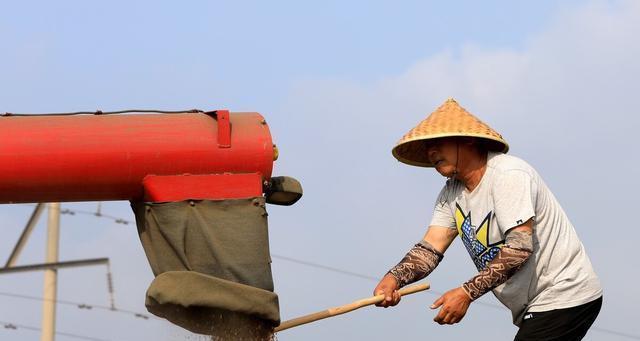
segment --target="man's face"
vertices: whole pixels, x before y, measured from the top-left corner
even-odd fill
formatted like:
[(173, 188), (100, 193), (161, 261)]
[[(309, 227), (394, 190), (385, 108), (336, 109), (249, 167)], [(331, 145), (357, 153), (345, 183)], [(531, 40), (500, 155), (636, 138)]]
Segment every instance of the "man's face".
[(446, 177), (452, 177), (455, 173), (458, 160), (458, 144), (454, 138), (439, 138), (430, 143), (427, 148), (427, 154), (429, 161), (435, 165), (435, 169), (442, 175)]

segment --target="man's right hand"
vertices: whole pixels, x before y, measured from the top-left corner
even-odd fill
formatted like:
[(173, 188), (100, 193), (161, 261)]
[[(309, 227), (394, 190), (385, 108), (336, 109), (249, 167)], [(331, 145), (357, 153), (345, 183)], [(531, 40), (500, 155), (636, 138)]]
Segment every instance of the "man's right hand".
[(391, 274), (386, 274), (379, 283), (374, 290), (374, 295), (376, 296), (381, 294), (385, 294), (385, 299), (379, 303), (376, 304), (376, 306), (385, 307), (393, 306), (397, 305), (400, 301), (401, 297), (397, 290), (399, 289), (397, 281)]

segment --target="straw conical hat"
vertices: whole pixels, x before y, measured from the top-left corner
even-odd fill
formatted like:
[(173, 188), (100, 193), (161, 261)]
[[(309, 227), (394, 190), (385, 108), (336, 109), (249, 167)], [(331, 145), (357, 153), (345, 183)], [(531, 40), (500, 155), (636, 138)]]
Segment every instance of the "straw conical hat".
[(484, 140), (489, 150), (506, 153), (510, 147), (500, 134), (474, 116), (459, 105), (454, 99), (450, 98), (425, 119), (407, 133), (401, 139), (393, 149), (392, 153), (396, 159), (406, 164), (425, 167), (433, 167), (434, 165), (428, 160), (425, 142), (436, 138), (464, 136), (480, 138)]

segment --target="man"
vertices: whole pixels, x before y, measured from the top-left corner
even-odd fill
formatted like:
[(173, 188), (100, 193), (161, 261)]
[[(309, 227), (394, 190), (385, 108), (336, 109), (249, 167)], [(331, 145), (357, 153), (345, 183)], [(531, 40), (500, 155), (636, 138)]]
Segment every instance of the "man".
[(441, 308), (434, 320), (440, 324), (455, 324), (461, 320), (472, 302), (491, 290), (498, 299), (511, 310), (514, 324), (520, 327), (514, 340), (581, 340), (599, 313), (602, 301), (602, 288), (575, 230), (557, 201), (535, 170), (523, 160), (507, 155), (508, 145), (502, 136), (462, 108), (453, 99), (449, 100), (403, 137), (393, 150), (393, 155), (400, 161), (411, 165), (435, 168), (440, 174), (448, 179), (436, 202), (431, 223), (423, 239), (410, 250), (403, 259), (386, 274), (374, 290), (374, 295), (385, 294), (385, 300), (378, 305), (385, 307), (396, 305), (400, 299), (397, 289), (426, 277), (440, 262), (445, 251), (457, 236), (461, 238), (479, 272), (459, 287), (448, 291), (434, 302), (431, 309)]

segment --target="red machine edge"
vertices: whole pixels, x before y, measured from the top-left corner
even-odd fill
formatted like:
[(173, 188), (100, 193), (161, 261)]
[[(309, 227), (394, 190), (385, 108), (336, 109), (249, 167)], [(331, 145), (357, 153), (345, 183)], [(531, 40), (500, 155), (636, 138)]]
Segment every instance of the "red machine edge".
[(145, 192), (144, 197), (144, 202), (172, 202), (185, 200), (189, 199), (200, 200), (204, 199), (219, 200), (243, 198), (249, 198), (261, 196), (263, 192), (262, 176), (258, 173), (249, 173), (245, 174), (180, 175), (178, 176), (159, 176), (149, 175), (143, 179), (143, 184)]

